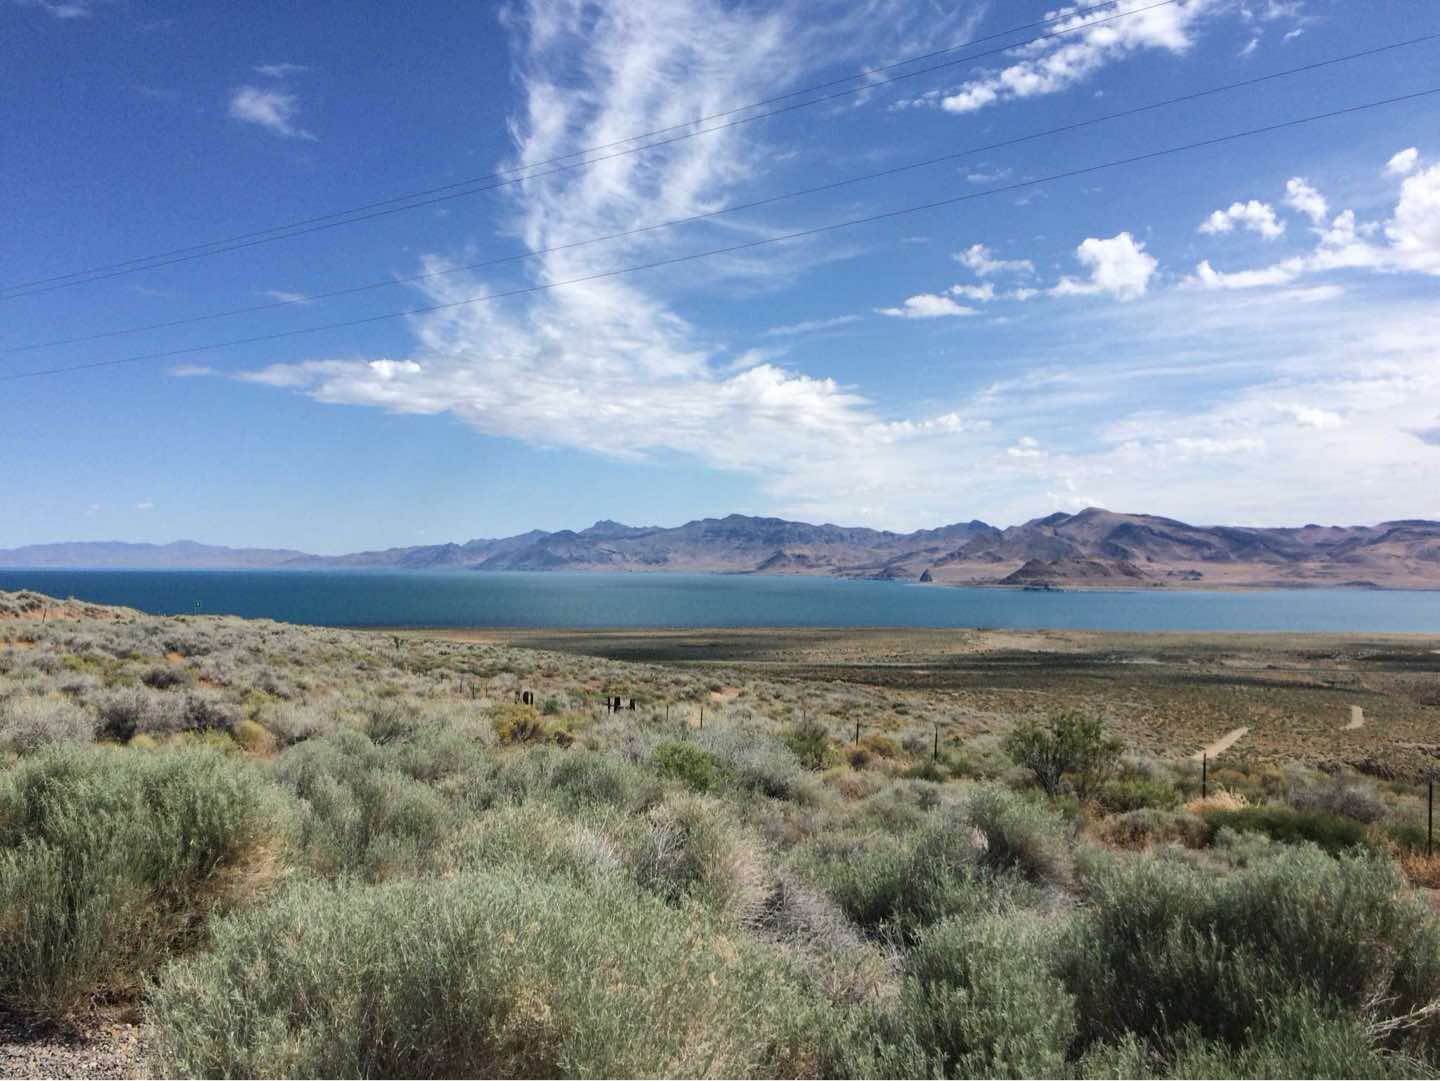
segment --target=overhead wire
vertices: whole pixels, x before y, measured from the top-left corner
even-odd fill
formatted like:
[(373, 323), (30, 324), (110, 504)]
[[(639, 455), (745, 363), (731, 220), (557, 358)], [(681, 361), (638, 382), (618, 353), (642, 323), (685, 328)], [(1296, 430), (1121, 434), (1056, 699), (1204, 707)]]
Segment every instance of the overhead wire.
[(211, 343), (77, 364), (0, 375), (0, 382), (63, 374), (134, 363), (194, 355), (205, 352), (366, 325), (527, 295), (763, 247), (946, 207), (1213, 146), (1440, 94), (1440, 87), (1433, 87), (1194, 141), (1092, 165), (1067, 170), (955, 196), (720, 247), (558, 281), (347, 320)]
[(319, 301), (536, 258), (564, 251), (712, 219), (850, 185), (891, 176), (1013, 146), (1160, 109), (1440, 39), (1440, 33), (1432, 33), (1164, 99), (1039, 131), (805, 188), (721, 207), (707, 212), (662, 221), (571, 242), (407, 276), (397, 276), (328, 291), (294, 296), (270, 302), (108, 331), (0, 348), (0, 353), (22, 353), (189, 325), (230, 317), (309, 305)]
[[(320, 216), (177, 249), (0, 287), (0, 302), (152, 270), (414, 210), (585, 167), (801, 109), (1067, 35), (1174, 4), (1179, 0), (1157, 0), (1151, 3), (974, 54), (884, 78), (872, 79), (861, 85), (693, 131), (684, 131), (652, 142), (576, 162), (564, 163), (566, 158), (591, 152), (586, 149), (525, 166), (523, 175), (507, 176), (504, 170)], [(852, 76), (667, 128), (651, 133), (660, 134), (857, 78)], [(923, 55), (939, 55), (1031, 27), (1075, 18), (1073, 12)], [(601, 149), (649, 137), (643, 134), (593, 149)], [(1113, 5), (1117, 0), (1079, 10), (1086, 12)], [(912, 59), (871, 71), (883, 71), (908, 62)], [(548, 170), (534, 171), (550, 163), (561, 163)], [(471, 186), (493, 178), (493, 183)]]

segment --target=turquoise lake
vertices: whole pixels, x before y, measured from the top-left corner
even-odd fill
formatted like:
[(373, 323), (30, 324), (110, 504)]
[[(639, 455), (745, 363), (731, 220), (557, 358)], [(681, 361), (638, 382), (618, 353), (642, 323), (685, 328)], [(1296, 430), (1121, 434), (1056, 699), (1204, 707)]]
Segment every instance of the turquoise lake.
[(1340, 590), (1221, 592), (1023, 592), (806, 577), (653, 574), (385, 571), (212, 571), (0, 569), (0, 590), (34, 589), (52, 595), (127, 606), (158, 614), (229, 614), (329, 626), (659, 627), (746, 626), (875, 626), (1274, 631), (1440, 632), (1440, 592)]

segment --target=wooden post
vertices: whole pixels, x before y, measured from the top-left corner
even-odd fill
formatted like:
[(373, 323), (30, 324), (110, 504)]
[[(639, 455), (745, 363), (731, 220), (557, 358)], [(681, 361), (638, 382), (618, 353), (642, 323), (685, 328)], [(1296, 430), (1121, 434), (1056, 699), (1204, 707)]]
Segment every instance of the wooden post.
[(855, 739), (855, 743), (858, 744), (861, 732), (861, 721), (857, 718), (856, 722)]
[(704, 717), (703, 700), (699, 707), (699, 728), (703, 731), (704, 723)]
[(1208, 797), (1208, 755), (1202, 752), (1202, 800)]
[(1428, 780), (1427, 803), (1427, 839), (1426, 854), (1428, 860), (1431, 856), (1433, 851), (1434, 794), (1435, 784), (1435, 774), (1432, 767)]
[(935, 726), (934, 747), (932, 757), (932, 761), (938, 761), (939, 739), (939, 726), (937, 722)]

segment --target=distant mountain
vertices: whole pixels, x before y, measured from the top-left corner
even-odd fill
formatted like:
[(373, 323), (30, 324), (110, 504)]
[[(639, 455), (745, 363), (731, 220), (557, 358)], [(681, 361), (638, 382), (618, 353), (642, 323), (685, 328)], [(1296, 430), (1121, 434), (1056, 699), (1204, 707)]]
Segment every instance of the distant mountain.
[(182, 540), (162, 545), (113, 541), (41, 544), (9, 549), (0, 549), (0, 566), (19, 567), (205, 568), (265, 568), (279, 566), (306, 556), (300, 551), (281, 549), (237, 548), (201, 544), (193, 541)]
[(1411, 520), (1352, 527), (1309, 525), (1297, 528), (1201, 527), (1166, 518), (1090, 508), (1075, 514), (1057, 513), (1002, 530), (977, 520), (908, 533), (737, 515), (693, 521), (677, 527), (632, 526), (604, 519), (583, 530), (533, 531), (510, 537), (322, 556), (281, 549), (235, 549), (184, 541), (162, 546), (106, 542), (39, 545), (0, 551), (0, 566), (72, 566), (218, 568), (390, 568), (469, 570), (692, 572), (818, 575), (1033, 588), (1206, 588), (1336, 586), (1440, 589), (1440, 522)]

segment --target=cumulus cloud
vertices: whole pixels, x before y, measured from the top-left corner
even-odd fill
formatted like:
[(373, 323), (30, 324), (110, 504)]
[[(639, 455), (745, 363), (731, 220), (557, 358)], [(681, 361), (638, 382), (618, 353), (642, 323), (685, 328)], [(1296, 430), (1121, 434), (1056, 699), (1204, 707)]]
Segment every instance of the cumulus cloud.
[(1398, 152), (1391, 157), (1387, 163), (1386, 170), (1387, 174), (1403, 176), (1413, 172), (1418, 162), (1419, 155), (1418, 148), (1412, 146)]
[(1106, 294), (1121, 300), (1134, 300), (1144, 295), (1158, 264), (1154, 257), (1145, 252), (1143, 243), (1135, 241), (1127, 230), (1107, 239), (1088, 238), (1077, 247), (1076, 258), (1091, 272), (1088, 280), (1063, 277), (1051, 292), (1056, 295), (1077, 295)]
[(964, 297), (969, 300), (977, 302), (988, 302), (994, 299), (997, 295), (994, 284), (988, 281), (978, 285), (966, 284), (956, 284), (949, 290), (951, 294)]
[[(1392, 216), (1384, 222), (1360, 223), (1353, 209), (1345, 209), (1326, 222), (1323, 216), (1314, 219), (1318, 238), (1312, 251), (1263, 267), (1227, 272), (1216, 270), (1208, 260), (1202, 261), (1187, 280), (1189, 284), (1212, 289), (1243, 289), (1287, 285), (1304, 276), (1338, 270), (1367, 270), (1400, 273), (1440, 274), (1440, 164), (1419, 170), (1412, 160), (1403, 181)], [(1314, 187), (1296, 177), (1287, 184), (1287, 200), (1306, 213), (1328, 210), (1327, 201)]]
[(259, 126), (279, 136), (307, 140), (318, 138), (299, 124), (300, 105), (297, 95), (278, 89), (246, 85), (233, 89), (229, 102), (229, 116), (235, 120)]
[(997, 259), (985, 244), (975, 243), (963, 251), (955, 253), (953, 258), (979, 276), (985, 277), (1006, 274), (1030, 274), (1034, 272), (1033, 263), (1027, 259)]
[(1227, 209), (1214, 211), (1198, 228), (1201, 233), (1213, 235), (1230, 233), (1238, 226), (1255, 233), (1266, 239), (1277, 239), (1285, 232), (1285, 224), (1277, 219), (1272, 205), (1252, 199), (1245, 203), (1235, 202)]
[(1318, 225), (1324, 221), (1328, 212), (1328, 204), (1324, 197), (1302, 177), (1294, 177), (1287, 181), (1285, 203), (1289, 206), (1310, 218), (1313, 223)]
[(933, 294), (919, 294), (907, 298), (900, 307), (876, 309), (879, 313), (887, 316), (911, 319), (927, 319), (934, 318), (968, 316), (977, 314), (977, 310), (957, 303), (948, 296)]

